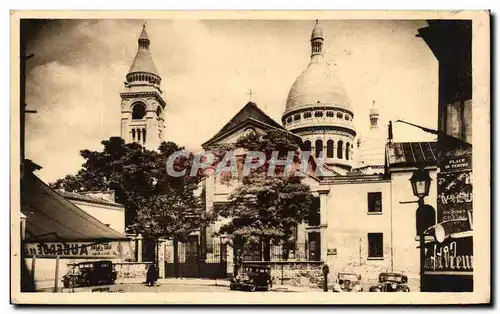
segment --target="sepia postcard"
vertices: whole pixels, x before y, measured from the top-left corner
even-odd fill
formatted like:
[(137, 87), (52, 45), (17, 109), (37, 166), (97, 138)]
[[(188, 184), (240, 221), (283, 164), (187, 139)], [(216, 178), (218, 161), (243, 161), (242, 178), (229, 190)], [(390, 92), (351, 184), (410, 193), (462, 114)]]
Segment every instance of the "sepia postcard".
[(484, 304), (491, 303), (490, 188), (490, 13), (486, 11), (33, 11), (11, 11), (11, 304)]

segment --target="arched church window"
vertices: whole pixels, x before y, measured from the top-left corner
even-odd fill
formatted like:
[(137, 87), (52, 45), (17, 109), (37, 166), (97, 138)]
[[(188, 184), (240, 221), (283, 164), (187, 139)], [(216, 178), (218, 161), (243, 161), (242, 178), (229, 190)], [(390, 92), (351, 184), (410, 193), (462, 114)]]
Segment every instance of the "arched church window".
[(337, 147), (337, 157), (338, 159), (342, 159), (343, 157), (343, 141), (339, 141)]
[(142, 130), (143, 138), (143, 142), (146, 143), (146, 129), (143, 128)]
[(334, 144), (333, 139), (332, 141), (331, 139), (327, 141), (327, 158), (333, 158), (334, 156)]
[(295, 114), (293, 119), (295, 120), (293, 121), (300, 121), (301, 119), (301, 115), (299, 114)]
[(349, 160), (350, 156), (350, 147), (349, 143), (346, 143), (346, 160)]
[(329, 117), (334, 117), (334, 112), (332, 111), (327, 111), (326, 116)]
[(322, 153), (323, 149), (323, 144), (322, 140), (318, 140), (320, 139), (316, 140), (315, 145), (315, 154), (316, 158), (319, 158)]
[(342, 119), (343, 117), (343, 113), (341, 112), (337, 112), (337, 118)]
[(143, 119), (146, 114), (146, 110), (145, 106), (141, 103), (137, 103), (133, 105), (132, 119)]
[(141, 140), (141, 129), (137, 129), (138, 138), (137, 138), (140, 143)]
[(308, 140), (307, 140), (303, 143), (302, 147), (302, 151), (311, 151), (311, 142)]
[(315, 117), (323, 117), (323, 112), (321, 111), (316, 111), (315, 113)]
[(310, 112), (305, 112), (304, 115), (304, 119), (307, 119), (312, 117), (312, 113)]
[(132, 129), (132, 139), (135, 143), (135, 137), (136, 139), (135, 133), (135, 129)]

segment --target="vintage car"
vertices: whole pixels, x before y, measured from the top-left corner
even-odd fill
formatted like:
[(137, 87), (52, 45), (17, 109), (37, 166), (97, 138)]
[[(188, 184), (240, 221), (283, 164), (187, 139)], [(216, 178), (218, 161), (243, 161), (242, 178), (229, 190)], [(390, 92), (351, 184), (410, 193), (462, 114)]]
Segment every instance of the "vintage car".
[(362, 292), (363, 290), (360, 283), (361, 279), (361, 274), (351, 273), (339, 272), (336, 281), (333, 286), (333, 292)]
[(400, 273), (381, 273), (379, 276), (379, 281), (377, 285), (370, 287), (369, 291), (372, 292), (410, 292), (408, 285), (407, 287), (408, 277)]
[(69, 267), (68, 273), (63, 276), (63, 285), (65, 288), (82, 287), (112, 284), (116, 281), (117, 275), (115, 270), (114, 272), (114, 266), (111, 261), (94, 261), (90, 262), (84, 262), (68, 265)]
[(268, 291), (272, 286), (271, 271), (270, 267), (258, 265), (243, 265), (241, 273), (231, 280), (230, 285), (230, 290), (234, 290), (253, 291), (259, 290)]

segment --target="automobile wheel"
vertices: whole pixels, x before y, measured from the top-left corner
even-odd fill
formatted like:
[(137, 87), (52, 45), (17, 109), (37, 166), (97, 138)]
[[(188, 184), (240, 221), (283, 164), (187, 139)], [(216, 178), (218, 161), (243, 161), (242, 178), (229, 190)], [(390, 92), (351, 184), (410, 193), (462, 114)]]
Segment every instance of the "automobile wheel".
[(67, 278), (66, 277), (63, 281), (63, 284), (64, 288), (70, 288), (70, 280)]

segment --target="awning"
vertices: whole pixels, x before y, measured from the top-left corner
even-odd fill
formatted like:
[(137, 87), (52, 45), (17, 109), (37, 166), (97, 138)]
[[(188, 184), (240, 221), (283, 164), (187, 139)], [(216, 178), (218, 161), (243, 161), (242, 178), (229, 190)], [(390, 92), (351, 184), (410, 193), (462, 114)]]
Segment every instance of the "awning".
[(62, 196), (43, 182), (38, 177), (31, 173), (26, 175), (21, 181), (21, 211), (26, 217), (26, 242), (104, 242), (126, 240), (126, 236), (112, 229), (78, 207)]

